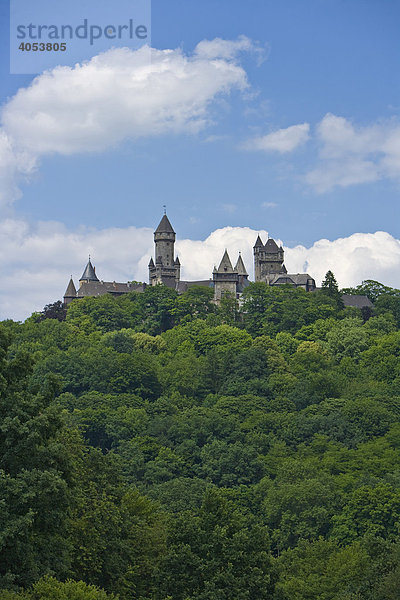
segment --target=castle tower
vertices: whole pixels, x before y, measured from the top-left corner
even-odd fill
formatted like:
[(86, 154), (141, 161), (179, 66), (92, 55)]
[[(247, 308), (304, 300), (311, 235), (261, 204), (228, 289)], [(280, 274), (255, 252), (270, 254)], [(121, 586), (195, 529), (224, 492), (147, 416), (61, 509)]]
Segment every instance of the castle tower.
[(96, 277), (95, 269), (92, 264), (89, 255), (89, 260), (79, 281), (80, 285), (87, 282), (98, 282), (99, 280), (97, 276)]
[(268, 275), (283, 273), (288, 273), (284, 264), (284, 251), (282, 246), (278, 247), (275, 241), (271, 238), (269, 238), (264, 246), (259, 236), (258, 235), (254, 248), (253, 246), (254, 261), (255, 281), (265, 281)]
[(155, 264), (152, 258), (149, 263), (149, 281), (151, 285), (155, 285), (161, 283), (171, 288), (175, 288), (180, 278), (180, 266), (179, 259), (174, 257), (174, 247), (176, 235), (165, 212), (154, 234), (155, 250)]
[(76, 293), (77, 293), (71, 274), (71, 277), (65, 293), (64, 296), (64, 306), (67, 306), (72, 300), (76, 298)]
[(239, 278), (237, 270), (233, 268), (227, 251), (226, 249), (218, 269), (214, 268), (213, 274), (214, 290), (214, 300), (218, 302), (224, 294), (229, 293), (236, 297)]

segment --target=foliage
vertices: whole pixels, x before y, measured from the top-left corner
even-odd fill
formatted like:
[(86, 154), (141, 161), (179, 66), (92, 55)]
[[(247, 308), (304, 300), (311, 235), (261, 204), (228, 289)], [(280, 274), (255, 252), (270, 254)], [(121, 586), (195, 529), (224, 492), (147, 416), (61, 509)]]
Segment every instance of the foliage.
[(218, 307), (212, 301), (212, 288), (194, 287), (181, 295), (163, 286), (146, 287), (145, 292), (76, 300), (68, 308), (66, 321), (34, 315), (24, 323), (4, 322), (0, 328), (0, 600), (107, 600), (222, 600), (227, 599), (324, 600), (395, 600), (400, 583), (400, 471), (400, 292), (369, 280), (349, 292), (369, 295), (375, 306), (368, 320), (358, 309), (342, 309), (333, 274), (328, 273), (322, 290), (311, 293), (289, 287), (272, 288), (262, 283), (249, 284), (240, 303), (227, 295)]

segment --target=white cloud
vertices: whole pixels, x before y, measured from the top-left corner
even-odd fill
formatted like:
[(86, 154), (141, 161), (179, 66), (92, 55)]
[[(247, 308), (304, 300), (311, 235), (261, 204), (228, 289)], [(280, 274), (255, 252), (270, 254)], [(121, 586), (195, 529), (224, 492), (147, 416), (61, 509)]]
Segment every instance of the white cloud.
[(256, 54), (258, 58), (258, 64), (260, 64), (267, 58), (268, 50), (269, 50), (267, 46), (263, 48), (246, 36), (244, 35), (240, 35), (237, 40), (227, 40), (219, 38), (216, 38), (212, 40), (203, 40), (195, 47), (195, 54), (200, 57), (210, 60), (217, 58), (222, 58), (226, 60), (231, 60), (240, 52), (251, 52)]
[(291, 152), (308, 141), (309, 137), (309, 131), (310, 127), (308, 123), (304, 123), (302, 124), (294, 125), (287, 128), (280, 129), (264, 136), (252, 138), (245, 143), (243, 147), (248, 150), (271, 152), (278, 152), (282, 154)]
[(310, 125), (305, 123), (274, 131), (269, 134), (249, 139), (241, 147), (246, 150), (254, 151), (275, 152), (282, 154), (288, 154), (311, 139), (314, 143), (309, 145), (307, 150), (310, 164), (313, 165), (301, 179), (318, 193), (325, 193), (337, 187), (348, 187), (354, 185), (370, 183), (384, 179), (393, 179), (400, 182), (400, 124), (398, 120), (379, 121), (363, 126), (353, 124), (351, 120), (328, 112), (315, 127), (315, 131), (310, 134)]
[(266, 209), (271, 208), (275, 208), (279, 205), (277, 203), (273, 202), (263, 202), (261, 205), (261, 207)]
[(127, 48), (112, 49), (73, 67), (57, 67), (40, 75), (26, 88), (21, 88), (3, 108), (0, 135), (0, 172), (7, 171), (6, 183), (0, 193), (2, 204), (11, 203), (18, 195), (18, 177), (29, 174), (43, 155), (54, 153), (67, 155), (75, 153), (102, 151), (116, 145), (125, 139), (166, 134), (196, 133), (210, 123), (210, 105), (218, 97), (235, 89), (244, 90), (248, 85), (245, 71), (235, 60), (236, 52), (252, 49), (251, 42), (246, 37), (235, 41), (218, 40), (200, 43), (192, 56), (185, 55), (182, 50), (160, 50), (145, 48), (134, 51)]
[(203, 40), (197, 44), (194, 54), (198, 56), (210, 60), (217, 58), (221, 58), (230, 60), (236, 56), (239, 51), (252, 51), (255, 47), (254, 42), (246, 36), (242, 35), (236, 40), (227, 40), (220, 38), (216, 38), (212, 40)]
[[(24, 319), (34, 311), (41, 310), (45, 304), (62, 298), (71, 273), (76, 284), (83, 271), (89, 252), (92, 256), (98, 277), (103, 280), (116, 281), (138, 280), (147, 281), (147, 267), (149, 259), (153, 254), (153, 242), (152, 229), (130, 227), (99, 230), (82, 229), (72, 232), (60, 223), (48, 222), (30, 226), (23, 221), (8, 219), (0, 223), (0, 269), (2, 273), (2, 286), (0, 292), (1, 318)], [(385, 284), (396, 287), (400, 279), (400, 241), (384, 231), (371, 234), (359, 233), (332, 241), (319, 240), (309, 248), (298, 246), (291, 248), (285, 247), (285, 262), (289, 272), (309, 272), (320, 284), (328, 268), (333, 271), (341, 287), (358, 284), (364, 279), (375, 279)], [(253, 260), (252, 249), (258, 233), (265, 242), (267, 238), (267, 231), (258, 231), (245, 227), (227, 227), (213, 231), (205, 240), (178, 239), (176, 247), (182, 266), (182, 280), (197, 280), (211, 278), (213, 266), (219, 263), (226, 247), (234, 263), (240, 250), (251, 279), (253, 276)]]
[(316, 139), (319, 145), (319, 154), (316, 168), (309, 171), (304, 180), (318, 192), (322, 193), (330, 190), (337, 186), (341, 187), (372, 182), (385, 178), (400, 179), (400, 124), (396, 121), (380, 122), (365, 126), (356, 126), (348, 119), (328, 113), (316, 127)]
[(8, 204), (18, 199), (22, 195), (18, 187), (15, 175), (18, 171), (20, 178), (27, 177), (32, 174), (36, 167), (36, 159), (28, 152), (19, 150), (14, 148), (12, 141), (8, 135), (0, 129), (0, 207)]
[(389, 286), (399, 287), (400, 273), (400, 241), (386, 232), (379, 231), (374, 233), (356, 233), (346, 238), (341, 238), (331, 241), (322, 239), (314, 243), (312, 247), (297, 246), (293, 248), (286, 248), (286, 266), (293, 272), (300, 272), (307, 271), (314, 277), (319, 286), (329, 268), (333, 271), (340, 287), (346, 287), (358, 284), (365, 279), (377, 280)]

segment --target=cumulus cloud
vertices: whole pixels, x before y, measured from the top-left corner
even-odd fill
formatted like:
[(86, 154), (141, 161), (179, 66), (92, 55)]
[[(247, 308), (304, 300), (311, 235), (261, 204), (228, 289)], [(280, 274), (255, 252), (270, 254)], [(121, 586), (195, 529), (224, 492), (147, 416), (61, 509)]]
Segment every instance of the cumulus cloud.
[(75, 153), (101, 151), (114, 146), (126, 139), (167, 134), (196, 133), (210, 122), (210, 105), (218, 97), (235, 89), (244, 90), (248, 85), (245, 71), (235, 60), (236, 52), (251, 50), (252, 44), (246, 37), (235, 41), (216, 40), (201, 42), (190, 57), (181, 50), (158, 50), (145, 47), (135, 51), (125, 48), (115, 48), (94, 57), (89, 61), (73, 66), (57, 67), (36, 77), (27, 88), (21, 88), (2, 110), (2, 128), (0, 132), (0, 171), (7, 171), (6, 183), (2, 191), (2, 203), (11, 202), (19, 195), (17, 183), (20, 176), (29, 175), (43, 155), (54, 153), (67, 155)]
[(244, 35), (240, 35), (237, 40), (227, 40), (219, 38), (216, 38), (212, 40), (203, 40), (195, 47), (195, 54), (200, 57), (210, 60), (217, 58), (222, 58), (227, 60), (231, 60), (240, 52), (251, 52), (256, 54), (258, 58), (258, 64), (262, 63), (266, 58), (268, 53), (268, 47), (262, 47), (258, 44), (254, 43), (251, 39)]
[[(362, 126), (354, 124), (350, 119), (327, 113), (311, 132), (309, 123), (304, 123), (277, 130), (266, 135), (252, 138), (241, 145), (242, 149), (253, 151), (262, 151), (266, 153), (277, 152), (282, 155), (290, 153), (311, 140), (314, 143), (307, 146), (307, 155), (312, 166), (305, 175), (301, 175), (301, 179), (318, 193), (325, 193), (337, 187), (348, 187), (354, 185), (371, 183), (384, 179), (400, 180), (400, 124), (398, 120), (379, 121)], [(295, 177), (298, 181), (298, 172)]]
[[(77, 286), (90, 252), (99, 279), (111, 281), (147, 280), (147, 267), (149, 259), (153, 254), (153, 230), (149, 228), (112, 228), (100, 230), (88, 229), (70, 230), (60, 223), (48, 222), (32, 226), (21, 220), (8, 219), (0, 223), (0, 268), (2, 272), (2, 287), (0, 293), (0, 318), (24, 319), (34, 311), (41, 310), (45, 304), (62, 298), (71, 273)], [(310, 247), (298, 246), (291, 248), (285, 247), (285, 262), (289, 272), (296, 273), (307, 272), (314, 277), (319, 285), (328, 269), (332, 269), (341, 287), (359, 284), (364, 279), (375, 279), (385, 284), (396, 287), (400, 278), (400, 241), (384, 231), (371, 234), (359, 233), (332, 241), (320, 239)], [(218, 265), (226, 247), (234, 263), (240, 250), (251, 280), (253, 276), (253, 259), (252, 248), (259, 233), (263, 241), (267, 239), (267, 231), (256, 231), (247, 227), (227, 227), (213, 231), (205, 240), (178, 239), (176, 247), (182, 266), (182, 280), (198, 280), (211, 278), (214, 265)]]
[(341, 238), (331, 241), (324, 239), (317, 241), (309, 248), (298, 246), (294, 248), (286, 248), (286, 262), (288, 269), (297, 272), (308, 272), (316, 279), (318, 286), (329, 269), (333, 271), (340, 287), (346, 287), (358, 284), (365, 279), (372, 279), (394, 287), (399, 287), (400, 271), (400, 241), (386, 232), (379, 231), (374, 233), (357, 233), (345, 238)]
[(330, 190), (337, 186), (341, 187), (372, 182), (385, 178), (400, 179), (400, 124), (393, 120), (362, 126), (356, 126), (348, 119), (328, 113), (316, 127), (316, 137), (319, 147), (317, 166), (308, 172), (305, 179), (316, 191), (322, 193)]
[(310, 126), (308, 123), (303, 123), (274, 131), (264, 136), (252, 138), (245, 143), (243, 147), (248, 150), (271, 152), (276, 152), (283, 154), (291, 152), (308, 141)]

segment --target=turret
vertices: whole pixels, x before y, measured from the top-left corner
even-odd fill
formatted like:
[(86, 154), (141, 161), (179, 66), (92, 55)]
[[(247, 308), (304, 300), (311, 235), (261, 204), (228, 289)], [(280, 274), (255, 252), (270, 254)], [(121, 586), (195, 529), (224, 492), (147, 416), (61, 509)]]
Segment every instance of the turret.
[(95, 269), (92, 264), (89, 255), (89, 260), (79, 281), (80, 284), (87, 282), (92, 281), (98, 282), (99, 280), (96, 275), (95, 270)]
[(64, 306), (67, 306), (72, 300), (76, 298), (76, 290), (71, 274), (71, 277), (64, 295)]
[(177, 256), (174, 262), (174, 266), (176, 271), (175, 275), (177, 283), (180, 281), (180, 262), (178, 256)]
[(218, 269), (214, 268), (213, 274), (214, 290), (214, 301), (219, 302), (222, 296), (227, 293), (232, 295), (236, 298), (237, 293), (238, 275), (238, 271), (234, 270), (226, 248)]
[(248, 279), (248, 273), (247, 273), (240, 251), (239, 254), (238, 259), (237, 261), (234, 269), (238, 274), (238, 283), (237, 290), (239, 293), (243, 292), (244, 288), (249, 284)]

